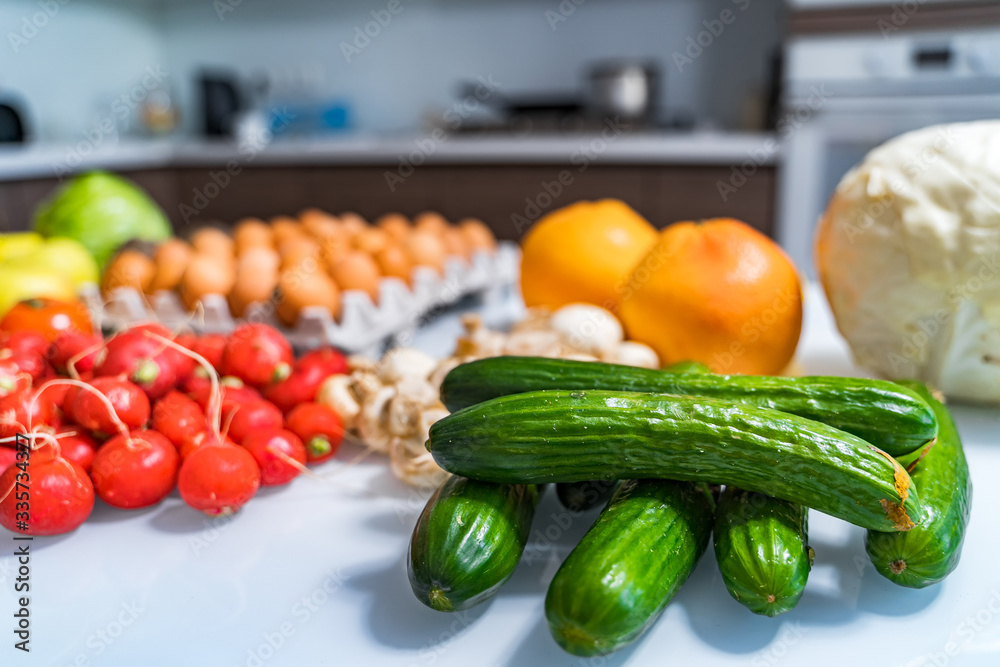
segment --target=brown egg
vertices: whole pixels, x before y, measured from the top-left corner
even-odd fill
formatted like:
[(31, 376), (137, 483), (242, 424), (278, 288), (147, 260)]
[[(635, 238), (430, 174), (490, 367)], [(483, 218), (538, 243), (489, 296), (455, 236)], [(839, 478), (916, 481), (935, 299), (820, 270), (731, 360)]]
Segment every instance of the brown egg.
[(409, 234), (413, 229), (411, 223), (406, 217), (399, 213), (389, 213), (380, 217), (376, 222), (377, 227), (381, 229), (393, 240), (397, 242), (402, 242)]
[(237, 255), (241, 254), (249, 248), (262, 246), (266, 247), (270, 247), (274, 245), (274, 241), (273, 232), (270, 226), (261, 220), (254, 218), (245, 218), (237, 223), (234, 229), (234, 237)]
[(411, 276), (413, 265), (407, 253), (402, 246), (395, 244), (390, 244), (374, 256), (374, 258), (384, 276), (398, 278), (409, 284), (411, 280)]
[(118, 253), (108, 265), (105, 270), (102, 279), (102, 291), (106, 296), (113, 290), (120, 287), (130, 287), (140, 292), (148, 292), (157, 271), (156, 264), (147, 256), (137, 250), (127, 249)]
[(469, 246), (473, 252), (478, 251), (493, 252), (497, 246), (497, 241), (491, 229), (480, 220), (473, 218), (466, 218), (459, 222), (459, 227)]
[(280, 246), (281, 243), (293, 237), (298, 237), (309, 236), (302, 224), (293, 218), (286, 216), (276, 216), (270, 220), (271, 226), (274, 236), (274, 241), (276, 246)]
[(236, 278), (234, 265), (219, 261), (219, 257), (209, 254), (195, 253), (192, 257), (182, 279), (179, 290), (182, 301), (189, 310), (193, 310), (201, 298), (208, 294), (228, 295), (234, 286)]
[(299, 213), (299, 221), (307, 232), (315, 238), (322, 238), (332, 233), (340, 227), (340, 222), (336, 217), (317, 208), (308, 208)]
[(377, 303), (380, 272), (378, 265), (370, 255), (361, 251), (350, 251), (330, 266), (330, 274), (342, 290), (359, 290), (368, 293), (373, 302)]
[(448, 222), (441, 214), (431, 211), (427, 211), (417, 215), (414, 219), (414, 226), (417, 231), (425, 231), (440, 235), (444, 233), (448, 226)]
[(173, 290), (178, 287), (193, 253), (191, 246), (186, 242), (177, 238), (172, 238), (159, 245), (154, 255), (154, 261), (156, 265), (156, 272), (148, 288), (149, 294), (161, 290)]
[(258, 252), (267, 253), (265, 249), (252, 249), (238, 260), (235, 275), (235, 283), (228, 297), (231, 312), (236, 317), (244, 317), (247, 309), (252, 303), (265, 302), (273, 298), (273, 293), (278, 281), (278, 267), (276, 263), (270, 263), (270, 259), (277, 256), (264, 254), (254, 255)]
[(470, 248), (464, 236), (458, 227), (450, 226), (445, 229), (441, 237), (447, 255), (451, 257), (458, 257), (464, 260), (468, 259), (471, 255)]
[(319, 261), (321, 246), (316, 240), (310, 237), (292, 237), (282, 242), (279, 246), (278, 251), (281, 257), (281, 262), (282, 266), (288, 266), (294, 264), (303, 259), (311, 258), (315, 261)]
[(408, 237), (404, 247), (410, 259), (414, 266), (426, 266), (435, 270), (439, 273), (443, 273), (446, 255), (443, 239), (433, 233), (425, 231), (416, 231)]
[(345, 212), (340, 215), (341, 226), (351, 238), (368, 227), (367, 221), (363, 217), (356, 213), (352, 212)]
[(256, 270), (263, 272), (276, 274), (281, 263), (281, 259), (277, 251), (270, 247), (250, 247), (236, 259), (236, 267), (237, 271), (244, 270), (249, 270), (251, 266)]
[(319, 306), (327, 308), (335, 318), (339, 317), (341, 305), (340, 291), (336, 283), (323, 271), (318, 269), (316, 265), (306, 260), (299, 264), (283, 270), (279, 276), (278, 283), (276, 312), (280, 320), (290, 327), (296, 323), (302, 309), (308, 306)]
[(233, 257), (235, 254), (235, 243), (232, 237), (228, 234), (217, 228), (211, 227), (203, 227), (192, 233), (190, 237), (191, 244), (197, 253), (217, 256), (222, 257)]
[(328, 237), (318, 241), (320, 248), (320, 257), (327, 270), (342, 257), (353, 250), (350, 239), (345, 232)]
[(385, 248), (389, 241), (387, 233), (381, 229), (374, 227), (367, 227), (354, 236), (352, 243), (355, 249), (360, 250), (369, 254), (373, 255)]

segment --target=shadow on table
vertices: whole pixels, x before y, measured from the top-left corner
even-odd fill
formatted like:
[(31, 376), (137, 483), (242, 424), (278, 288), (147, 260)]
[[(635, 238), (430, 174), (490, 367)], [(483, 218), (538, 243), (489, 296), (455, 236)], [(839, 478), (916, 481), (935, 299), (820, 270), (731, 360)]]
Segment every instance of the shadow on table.
[(368, 612), (368, 625), (373, 636), (382, 644), (401, 649), (411, 649), (438, 656), (449, 648), (457, 636), (461, 634), (479, 620), (490, 609), (491, 603), (487, 602), (468, 610), (451, 613), (437, 612), (423, 605), (410, 591), (404, 555), (387, 567), (348, 577), (345, 583), (347, 587), (370, 595), (370, 606)]
[(509, 667), (523, 667), (531, 665), (543, 665), (547, 667), (563, 666), (570, 667), (585, 667), (589, 665), (604, 667), (614, 667), (625, 664), (636, 650), (643, 642), (643, 638), (617, 652), (606, 656), (589, 659), (568, 654), (553, 640), (541, 605), (536, 613), (537, 622), (533, 629), (526, 635), (510, 657), (503, 663)]
[(87, 522), (100, 523), (113, 523), (136, 518), (154, 513), (159, 507), (159, 505), (147, 508), (126, 510), (114, 507), (106, 503), (99, 498), (95, 498), (95, 504), (92, 512)]

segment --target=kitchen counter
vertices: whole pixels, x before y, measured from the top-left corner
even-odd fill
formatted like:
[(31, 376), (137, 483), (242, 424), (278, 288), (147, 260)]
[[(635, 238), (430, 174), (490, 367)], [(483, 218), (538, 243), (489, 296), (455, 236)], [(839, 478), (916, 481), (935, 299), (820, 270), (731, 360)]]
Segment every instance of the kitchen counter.
[[(596, 517), (596, 511), (570, 517), (550, 492), (542, 499), (522, 564), (494, 600), (466, 612), (444, 614), (427, 609), (414, 598), (406, 578), (404, 558), (410, 533), (426, 497), (391, 478), (385, 458), (375, 455), (348, 469), (343, 466), (359, 451), (347, 445), (335, 461), (316, 468), (326, 481), (299, 477), (286, 488), (265, 489), (236, 516), (212, 521), (187, 508), (176, 496), (149, 510), (123, 512), (98, 502), (93, 517), (73, 534), (35, 540), (31, 547), (31, 655), (14, 655), (10, 644), (0, 647), (4, 665), (93, 665), (101, 667), (148, 665), (276, 667), (287, 665), (514, 666), (659, 665), (670, 655), (670, 664), (839, 667), (849, 661), (869, 665), (997, 665), (1000, 648), (1000, 577), (995, 566), (997, 543), (989, 511), (1000, 502), (1000, 489), (988, 482), (1000, 472), (999, 419), (997, 409), (954, 406), (976, 487), (973, 515), (959, 568), (943, 584), (918, 591), (897, 587), (874, 572), (863, 550), (864, 530), (811, 511), (809, 540), (817, 555), (804, 596), (795, 610), (776, 618), (756, 617), (731, 599), (723, 586), (711, 547), (658, 622), (635, 644), (604, 659), (583, 660), (562, 652), (550, 637), (542, 609), (546, 588), (559, 565)], [(808, 373), (856, 374), (818, 288), (807, 291), (805, 327), (798, 357)], [(413, 344), (441, 355), (449, 352), (461, 324), (453, 312), (420, 331)], [(12, 536), (5, 532), (0, 560), (0, 613), (12, 614), (16, 567)], [(483, 316), (499, 324), (522, 311), (520, 302), (489, 303)]]
[(604, 133), (584, 134), (538, 135), (528, 138), (512, 136), (436, 134), (406, 137), (382, 137), (358, 135), (310, 140), (286, 139), (261, 147), (250, 144), (154, 141), (146, 142), (124, 142), (115, 146), (95, 146), (84, 140), (75, 145), (38, 145), (0, 150), (0, 180), (15, 180), (64, 175), (72, 170), (107, 169), (124, 171), (168, 167), (221, 167), (233, 159), (242, 166), (369, 165), (396, 165), (402, 160), (418, 164), (512, 164), (581, 163), (636, 165), (711, 165), (726, 166), (750, 160), (758, 166), (775, 164), (779, 151), (774, 135), (763, 133), (696, 132), (690, 133), (617, 133), (609, 127)]

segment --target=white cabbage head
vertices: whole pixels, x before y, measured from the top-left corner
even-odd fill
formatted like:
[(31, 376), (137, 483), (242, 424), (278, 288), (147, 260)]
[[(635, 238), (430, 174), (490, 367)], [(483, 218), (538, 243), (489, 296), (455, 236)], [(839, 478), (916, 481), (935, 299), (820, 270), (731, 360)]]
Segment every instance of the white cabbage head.
[(899, 136), (876, 149), (843, 177), (819, 224), (816, 241), (817, 267), (840, 331), (845, 336), (859, 365), (890, 379), (919, 378), (955, 399), (1000, 404), (1000, 120), (933, 126)]

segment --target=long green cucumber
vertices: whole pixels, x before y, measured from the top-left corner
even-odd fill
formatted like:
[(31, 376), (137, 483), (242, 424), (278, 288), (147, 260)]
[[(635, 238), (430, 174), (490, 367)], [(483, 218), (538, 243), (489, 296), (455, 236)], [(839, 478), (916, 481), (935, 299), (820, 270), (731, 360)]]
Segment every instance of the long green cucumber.
[(804, 591), (812, 560), (812, 552), (807, 543), (808, 507), (734, 487), (727, 487), (720, 498), (717, 508), (713, 538), (717, 562), (727, 589), (734, 598), (754, 613), (773, 617), (794, 608)]
[(533, 485), (495, 484), (451, 476), (429, 499), (417, 522), (411, 539), (407, 558), (409, 579), (416, 598), (437, 611), (457, 611), (471, 607), (493, 596), (513, 573), (522, 555), (538, 501), (540, 489)]
[(936, 412), (940, 427), (938, 440), (916, 465), (911, 478), (919, 490), (925, 513), (925, 520), (912, 530), (903, 534), (867, 531), (866, 550), (877, 571), (895, 583), (912, 588), (922, 588), (941, 581), (958, 566), (971, 508), (972, 484), (960, 437), (947, 408), (920, 383), (906, 383), (926, 399)]
[(499, 397), (470, 407), (437, 421), (431, 428), (427, 446), (438, 465), (455, 474), (498, 483), (568, 482), (595, 479), (660, 478), (730, 484), (808, 506), (866, 528), (885, 531), (908, 530), (924, 516), (908, 474), (892, 457), (855, 436), (814, 421), (768, 409), (697, 397), (606, 391), (541, 391)]
[[(557, 483), (556, 488), (557, 496), (563, 506), (573, 511), (585, 511), (605, 502), (610, 498), (616, 488), (616, 482), (609, 480), (589, 480), (582, 482), (573, 482)], [(711, 373), (709, 367), (699, 362), (691, 361), (683, 361), (670, 366), (663, 372), (680, 373)]]
[(459, 365), (447, 375), (441, 387), (442, 400), (451, 412), (500, 396), (546, 389), (577, 390), (609, 390), (663, 393), (724, 399), (777, 410), (822, 422), (858, 436), (894, 456), (914, 451), (933, 439), (937, 433), (937, 423), (933, 411), (921, 397), (909, 389), (889, 381), (835, 377), (780, 377), (675, 373), (628, 366), (536, 357), (494, 357)]
[(581, 656), (606, 654), (619, 649), (636, 639), (650, 627), (694, 569), (708, 542), (712, 527), (714, 500), (704, 484), (658, 480), (630, 480), (623, 483), (607, 507), (559, 569), (549, 587), (545, 603), (546, 615), (553, 637), (567, 652)]

